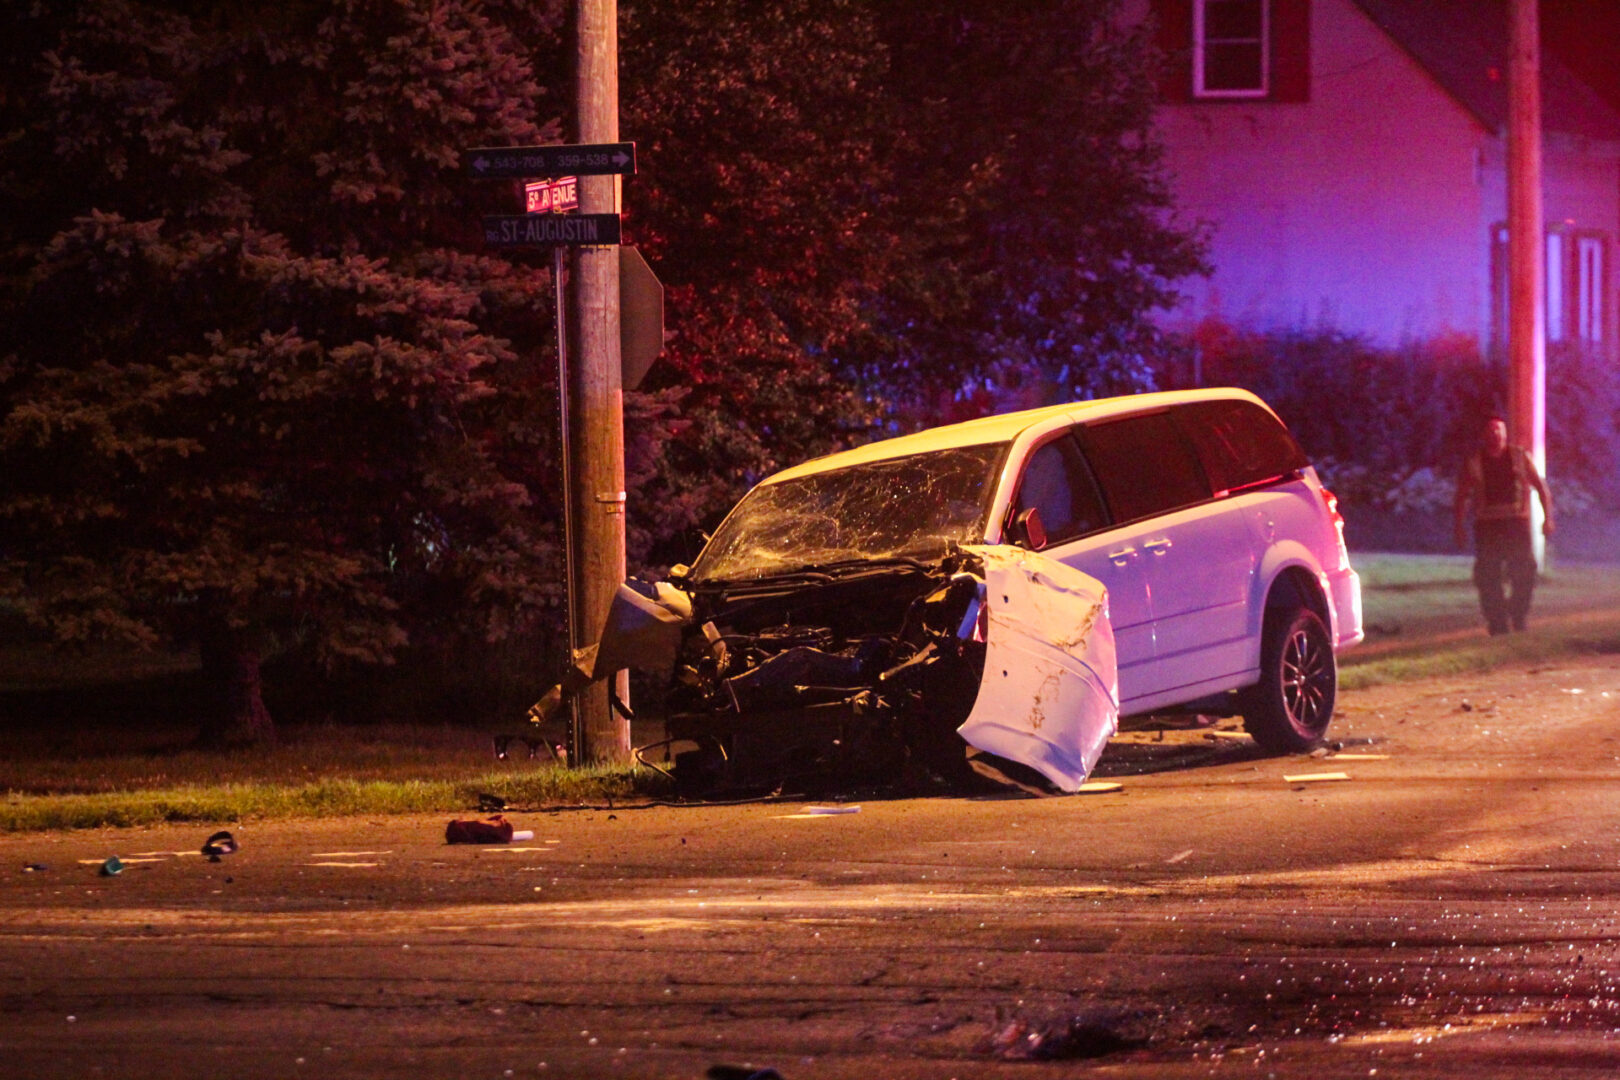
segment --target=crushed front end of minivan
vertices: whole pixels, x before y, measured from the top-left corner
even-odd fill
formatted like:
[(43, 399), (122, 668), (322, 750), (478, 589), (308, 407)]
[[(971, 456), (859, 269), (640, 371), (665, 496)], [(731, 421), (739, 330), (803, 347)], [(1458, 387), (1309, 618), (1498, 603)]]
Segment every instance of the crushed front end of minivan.
[[(664, 683), (663, 709), (677, 787), (692, 796), (813, 788), (833, 784), (956, 786), (982, 775), (1034, 791), (1075, 791), (1082, 784), (1117, 727), (1118, 695), (1106, 593), (1093, 578), (1031, 550), (980, 541), (1005, 446), (985, 443), (820, 470), (790, 470), (756, 487), (724, 521), (691, 569), (677, 568), (669, 581), (621, 585), (599, 644), (578, 654), (573, 672), (536, 707), (537, 719), (552, 716), (568, 695), (627, 666), (651, 672)], [(637, 750), (646, 763), (657, 746)]]

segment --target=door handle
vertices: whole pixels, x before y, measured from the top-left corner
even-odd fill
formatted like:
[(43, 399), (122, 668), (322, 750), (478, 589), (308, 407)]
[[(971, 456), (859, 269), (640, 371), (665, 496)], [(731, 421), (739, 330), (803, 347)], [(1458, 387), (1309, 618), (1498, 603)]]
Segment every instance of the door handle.
[(1172, 541), (1167, 537), (1146, 541), (1142, 546), (1158, 555), (1162, 555), (1164, 551), (1168, 549), (1172, 546)]
[(1108, 553), (1107, 557), (1117, 565), (1124, 566), (1128, 560), (1137, 556), (1136, 548), (1129, 546), (1124, 547)]

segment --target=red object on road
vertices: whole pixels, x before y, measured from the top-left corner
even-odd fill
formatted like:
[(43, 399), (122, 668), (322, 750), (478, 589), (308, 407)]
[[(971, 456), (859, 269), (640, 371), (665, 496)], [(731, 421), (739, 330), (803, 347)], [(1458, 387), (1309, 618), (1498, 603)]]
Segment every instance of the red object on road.
[(501, 816), (497, 815), (487, 820), (452, 820), (446, 827), (446, 844), (458, 844), (510, 843), (513, 838), (513, 825)]

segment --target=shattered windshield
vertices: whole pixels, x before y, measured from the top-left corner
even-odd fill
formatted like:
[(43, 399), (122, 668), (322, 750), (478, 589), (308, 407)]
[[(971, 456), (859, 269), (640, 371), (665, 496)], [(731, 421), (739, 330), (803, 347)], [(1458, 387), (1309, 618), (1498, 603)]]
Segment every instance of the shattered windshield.
[(748, 494), (721, 526), (694, 565), (694, 581), (734, 581), (846, 562), (901, 557), (932, 559), (942, 556), (953, 542), (969, 543), (982, 539), (984, 519), (1006, 443), (994, 443), (948, 449), (864, 464), (760, 486)]

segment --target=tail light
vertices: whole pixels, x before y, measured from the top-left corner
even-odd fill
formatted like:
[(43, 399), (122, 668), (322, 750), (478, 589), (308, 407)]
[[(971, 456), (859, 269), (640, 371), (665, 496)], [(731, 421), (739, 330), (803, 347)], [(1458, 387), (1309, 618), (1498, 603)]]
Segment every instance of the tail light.
[(1348, 552), (1344, 534), (1344, 520), (1338, 509), (1338, 499), (1331, 491), (1324, 487), (1321, 491), (1321, 495), (1335, 530), (1338, 553), (1338, 564), (1335, 569), (1341, 571), (1349, 567)]

